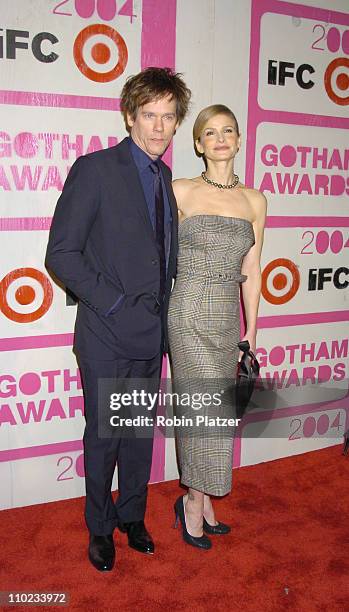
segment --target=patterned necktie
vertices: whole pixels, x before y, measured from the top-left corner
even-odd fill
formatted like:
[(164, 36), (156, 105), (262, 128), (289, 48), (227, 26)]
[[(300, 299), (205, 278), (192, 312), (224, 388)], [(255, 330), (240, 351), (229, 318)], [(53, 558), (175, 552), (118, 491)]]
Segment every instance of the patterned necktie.
[(150, 167), (154, 174), (155, 211), (155, 235), (160, 261), (160, 298), (163, 299), (165, 291), (166, 277), (166, 268), (165, 245), (164, 222), (164, 202), (162, 186), (161, 182), (160, 169), (156, 162), (151, 162)]

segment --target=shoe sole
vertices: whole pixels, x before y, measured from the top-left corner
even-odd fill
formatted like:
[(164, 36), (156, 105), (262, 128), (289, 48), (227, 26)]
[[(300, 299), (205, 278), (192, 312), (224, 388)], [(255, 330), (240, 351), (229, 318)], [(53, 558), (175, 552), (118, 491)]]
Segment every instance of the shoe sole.
[(89, 560), (92, 566), (100, 573), (106, 573), (110, 572), (114, 569), (115, 563), (115, 559), (111, 568), (104, 568), (102, 569), (97, 567), (93, 561), (92, 561), (90, 557), (88, 557)]
[(140, 549), (136, 547), (131, 544), (128, 544), (129, 547), (138, 552), (143, 553), (141, 554), (153, 555), (155, 551), (150, 551), (140, 550)]

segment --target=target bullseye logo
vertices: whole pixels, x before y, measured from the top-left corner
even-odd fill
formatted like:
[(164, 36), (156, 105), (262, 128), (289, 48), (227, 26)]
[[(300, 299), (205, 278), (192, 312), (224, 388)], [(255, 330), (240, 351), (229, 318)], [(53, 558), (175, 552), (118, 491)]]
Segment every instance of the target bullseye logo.
[(262, 275), (262, 294), (266, 301), (273, 304), (278, 305), (286, 303), (292, 299), (299, 289), (300, 281), (300, 277), (298, 269), (294, 263), (291, 260), (283, 258), (279, 258), (270, 262), (264, 269)]
[(128, 52), (126, 44), (123, 38), (116, 30), (109, 26), (104, 24), (94, 24), (88, 26), (81, 31), (75, 39), (73, 51), (74, 60), (79, 70), (89, 79), (96, 82), (109, 82), (114, 80), (122, 74), (126, 67), (128, 59)]
[(349, 58), (335, 58), (328, 66), (325, 72), (324, 79), (325, 88), (328, 96), (335, 103), (342, 106), (349, 105)]
[(51, 305), (53, 300), (53, 291), (52, 286), (48, 278), (43, 273), (36, 269), (32, 268), (20, 268), (12, 271), (3, 278), (0, 283), (0, 309), (7, 318), (18, 323), (24, 323), (36, 321), (40, 318), (47, 312)]

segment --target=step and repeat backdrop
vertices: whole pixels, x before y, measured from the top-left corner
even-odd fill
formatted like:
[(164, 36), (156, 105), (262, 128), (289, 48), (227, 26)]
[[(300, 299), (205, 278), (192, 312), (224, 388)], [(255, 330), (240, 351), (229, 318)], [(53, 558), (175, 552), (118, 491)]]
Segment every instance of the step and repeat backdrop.
[[(49, 275), (43, 263), (53, 210), (71, 165), (79, 155), (117, 144), (126, 134), (119, 106), (120, 91), (127, 77), (147, 66), (169, 66), (183, 72), (188, 85), (197, 68), (197, 46), (202, 45), (201, 61), (213, 68), (206, 56), (214, 46), (212, 40), (183, 37), (184, 0), (13, 0), (2, 10), (0, 37), (0, 241), (0, 508), (7, 508), (84, 495), (84, 474), (82, 436), (84, 424), (81, 382), (72, 348), (76, 303)], [(261, 365), (261, 381), (234, 444), (234, 466), (250, 464), (339, 443), (348, 425), (349, 217), (349, 13), (273, 0), (238, 0), (239, 8), (244, 11), (250, 38), (250, 58), (234, 56), (234, 63), (246, 62), (248, 105), (241, 121), (247, 128), (245, 183), (264, 191), (269, 203), (262, 263), (263, 285), (258, 324), (257, 354)], [(160, 481), (177, 476), (173, 440), (156, 431), (151, 481)], [(206, 27), (219, 38), (213, 11), (208, 11)], [(192, 167), (192, 152), (184, 148), (184, 166)], [(177, 53), (185, 47), (186, 65), (177, 65)], [(234, 19), (234, 7), (224, 0), (227, 18)], [(214, 99), (215, 90), (207, 103), (220, 101), (232, 106), (228, 94), (224, 100)], [(165, 161), (172, 166), (172, 148), (166, 153)], [(194, 103), (201, 97), (193, 88)], [(214, 7), (214, 0), (205, 0), (204, 4)], [(164, 361), (163, 376), (169, 375)]]
[(348, 392), (349, 182), (349, 14), (274, 0), (252, 0), (246, 160), (246, 183), (264, 192), (268, 202), (268, 215), (262, 259), (262, 297), (259, 309), (257, 355), (261, 364), (262, 385), (254, 400), (264, 409), (246, 415), (235, 451), (235, 465), (264, 461), (340, 442), (348, 426)]

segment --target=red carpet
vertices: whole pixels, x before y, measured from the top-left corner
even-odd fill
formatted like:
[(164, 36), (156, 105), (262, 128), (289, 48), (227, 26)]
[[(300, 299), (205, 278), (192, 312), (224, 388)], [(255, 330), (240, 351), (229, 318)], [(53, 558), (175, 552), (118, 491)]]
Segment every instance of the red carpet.
[[(83, 499), (72, 500), (5, 511), (1, 513), (1, 590), (69, 592), (70, 596), (69, 610), (107, 611), (112, 610), (124, 611), (179, 610), (192, 612), (241, 610), (259, 612), (291, 610), (298, 612), (343, 612), (349, 610), (349, 458), (341, 456), (341, 446), (334, 447), (255, 466), (234, 470), (234, 487), (231, 495), (215, 502), (218, 518), (231, 524), (233, 528), (231, 535), (215, 537), (213, 550), (205, 552), (194, 549), (183, 542), (179, 531), (173, 529), (173, 503), (181, 491), (175, 481), (150, 486), (147, 519), (147, 524), (156, 542), (156, 553), (152, 558), (128, 549), (126, 535), (114, 532), (117, 548), (117, 565), (111, 574), (99, 574), (89, 563), (86, 556), (87, 538), (83, 520)], [(29, 606), (10, 606), (3, 610), (30, 610)], [(36, 610), (52, 610), (58, 607), (40, 607)]]

